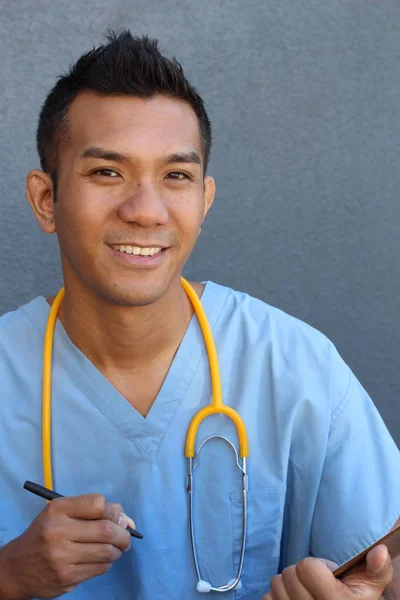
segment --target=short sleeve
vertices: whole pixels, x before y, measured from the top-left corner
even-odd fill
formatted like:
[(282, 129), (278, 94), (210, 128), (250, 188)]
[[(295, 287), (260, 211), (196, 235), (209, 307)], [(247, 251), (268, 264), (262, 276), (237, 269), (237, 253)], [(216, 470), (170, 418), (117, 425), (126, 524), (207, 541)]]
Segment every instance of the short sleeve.
[(329, 438), (324, 466), (314, 512), (311, 537), (311, 555), (328, 558), (339, 564), (344, 562), (370, 545), (389, 531), (400, 515), (400, 453), (371, 399), (353, 374), (349, 371), (349, 385), (345, 395), (332, 414)]

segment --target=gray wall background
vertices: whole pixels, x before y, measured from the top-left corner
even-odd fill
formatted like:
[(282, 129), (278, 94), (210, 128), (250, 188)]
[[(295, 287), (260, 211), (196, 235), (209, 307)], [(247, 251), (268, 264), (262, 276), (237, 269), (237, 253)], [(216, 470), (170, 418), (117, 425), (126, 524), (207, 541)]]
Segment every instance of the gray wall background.
[(218, 184), (217, 198), (185, 274), (197, 280), (211, 279), (250, 293), (312, 324), (330, 337), (374, 399), (396, 441), (400, 442), (400, 381), (399, 358), (400, 326), (400, 219), (398, 158), (400, 137), (400, 3), (396, 0), (338, 0), (326, 3), (319, 0), (205, 0), (196, 2), (168, 0), (56, 0), (0, 0), (0, 45), (1, 67), (0, 116), (0, 234), (3, 248), (0, 257), (0, 314), (36, 296), (54, 294), (61, 282), (56, 240), (41, 234), (25, 200), (25, 174), (38, 165), (34, 139), (38, 110), (55, 78), (83, 52), (102, 42), (106, 28), (130, 27), (134, 33), (158, 37), (166, 54), (175, 54), (206, 101), (213, 124), (215, 141), (210, 169)]

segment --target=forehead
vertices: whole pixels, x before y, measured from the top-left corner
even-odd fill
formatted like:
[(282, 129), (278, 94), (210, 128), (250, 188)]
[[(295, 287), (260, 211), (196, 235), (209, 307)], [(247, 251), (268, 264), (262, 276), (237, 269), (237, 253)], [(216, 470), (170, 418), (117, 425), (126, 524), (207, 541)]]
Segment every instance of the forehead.
[(197, 116), (192, 108), (187, 102), (159, 95), (144, 99), (131, 96), (116, 96), (100, 95), (90, 91), (85, 91), (77, 96), (69, 108), (67, 120), (67, 134), (61, 141), (61, 154), (75, 156), (82, 153), (87, 147), (96, 146), (115, 149), (144, 157), (148, 154), (154, 156), (195, 148), (202, 155), (199, 127)]

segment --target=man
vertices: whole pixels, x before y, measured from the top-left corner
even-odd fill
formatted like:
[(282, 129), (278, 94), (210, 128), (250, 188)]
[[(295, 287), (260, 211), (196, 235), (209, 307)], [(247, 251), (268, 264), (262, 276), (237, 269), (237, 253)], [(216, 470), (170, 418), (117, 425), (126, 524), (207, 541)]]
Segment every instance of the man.
[[(160, 55), (156, 43), (124, 33), (109, 36), (107, 44), (84, 55), (51, 91), (41, 111), (37, 140), (42, 169), (30, 172), (27, 179), (27, 197), (43, 232), (58, 235), (65, 287), (54, 336), (51, 382), (51, 456), (54, 489), (66, 496), (48, 503), (22, 489), (25, 479), (43, 482), (41, 412), (44, 332), (53, 300), (40, 297), (0, 319), (1, 418), (0, 423), (0, 599), (53, 598), (68, 593), (71, 599), (199, 599), (189, 533), (184, 448), (187, 429), (194, 414), (212, 400), (209, 365), (201, 328), (181, 284), (181, 271), (193, 248), (215, 194), (215, 181), (206, 174), (212, 131), (202, 100), (185, 78), (179, 65)], [(370, 399), (328, 340), (310, 327), (253, 298), (210, 282), (192, 284), (204, 307), (217, 346), (224, 402), (239, 412), (246, 426), (250, 445), (247, 540), (241, 583), (224, 598), (311, 600), (400, 598), (384, 545), (372, 551), (364, 565), (341, 581), (335, 579), (328, 564), (314, 556), (342, 563), (390, 531), (400, 515), (400, 455)], [(236, 576), (241, 546), (242, 520), (241, 476), (229, 444), (213, 437), (202, 449), (194, 477), (194, 526), (200, 575), (214, 586), (225, 585)], [(214, 414), (200, 425), (197, 444), (215, 432), (237, 443), (235, 427), (228, 418)], [(131, 541), (126, 527), (133, 517), (144, 538)]]

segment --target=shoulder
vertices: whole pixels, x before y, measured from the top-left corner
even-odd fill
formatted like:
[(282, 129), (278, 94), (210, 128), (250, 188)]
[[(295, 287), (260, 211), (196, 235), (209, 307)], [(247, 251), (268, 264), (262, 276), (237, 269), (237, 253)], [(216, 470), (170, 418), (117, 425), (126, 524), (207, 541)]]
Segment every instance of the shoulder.
[(44, 298), (39, 296), (20, 306), (13, 310), (0, 315), (0, 333), (6, 333), (10, 331), (15, 327), (25, 326), (29, 325), (32, 318), (38, 311), (39, 307), (43, 309), (43, 302), (46, 302)]
[(221, 313), (221, 319), (224, 326), (229, 325), (247, 330), (254, 342), (269, 339), (278, 348), (282, 351), (290, 351), (291, 355), (295, 354), (299, 346), (304, 350), (312, 351), (316, 349), (330, 352), (334, 346), (330, 340), (321, 332), (305, 322), (287, 313), (282, 310), (244, 292), (236, 290), (213, 283), (226, 297), (224, 309)]
[(336, 381), (335, 387), (339, 386), (338, 394), (344, 394), (348, 386), (351, 372), (349, 368), (340, 356), (334, 344), (324, 334), (305, 322), (265, 302), (246, 293), (212, 283), (226, 298), (215, 329), (217, 336), (228, 337), (231, 345), (241, 348), (242, 353), (261, 356), (277, 377), (283, 377), (287, 382), (290, 378), (294, 385), (317, 386), (319, 382), (326, 388), (331, 382)]
[(11, 357), (14, 353), (22, 355), (25, 353), (32, 353), (36, 345), (41, 344), (43, 339), (41, 329), (42, 324), (46, 311), (46, 301), (43, 297), (38, 297), (13, 311), (8, 312), (0, 316), (0, 360), (6, 356)]

